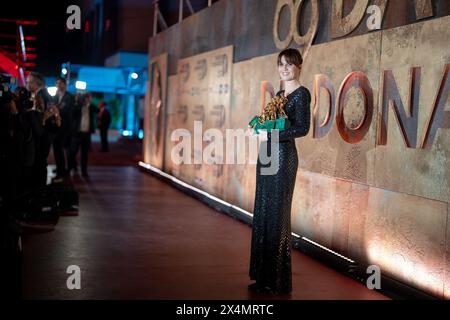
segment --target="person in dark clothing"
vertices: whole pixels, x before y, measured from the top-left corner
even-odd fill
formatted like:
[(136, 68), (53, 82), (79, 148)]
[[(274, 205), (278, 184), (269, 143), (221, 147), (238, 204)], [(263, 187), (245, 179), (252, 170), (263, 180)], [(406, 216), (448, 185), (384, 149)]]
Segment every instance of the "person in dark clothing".
[[(292, 290), (291, 247), (291, 209), (298, 165), (298, 156), (295, 139), (306, 136), (310, 128), (310, 106), (311, 96), (309, 90), (301, 84), (299, 79), (302, 68), (303, 60), (300, 52), (296, 49), (289, 48), (280, 52), (278, 56), (278, 70), (280, 77), (284, 84), (284, 89), (279, 91), (273, 101), (281, 101), (281, 107), (273, 108), (273, 104), (268, 104), (264, 112), (275, 117), (285, 114), (291, 122), (291, 126), (285, 130), (261, 131), (260, 135), (262, 140), (256, 168), (256, 187), (252, 226), (251, 250), (249, 274), (251, 280), (257, 281), (249, 285), (249, 290), (260, 293), (283, 294), (290, 294)], [(266, 164), (264, 158), (270, 156), (270, 162)], [(273, 172), (269, 172), (272, 166), (276, 168)], [(275, 140), (271, 139), (275, 134)]]
[(23, 191), (28, 192), (32, 190), (38, 189), (40, 185), (38, 181), (33, 180), (32, 170), (35, 164), (36, 159), (39, 159), (40, 155), (40, 140), (44, 131), (43, 120), (43, 113), (33, 108), (33, 103), (30, 92), (25, 87), (18, 87), (14, 94), (18, 112), (17, 122), (22, 136), (22, 140), (20, 143), (20, 157), (19, 162), (22, 167), (21, 172)]
[(57, 175), (56, 180), (67, 175), (69, 154), (70, 152), (70, 142), (72, 126), (72, 117), (74, 106), (74, 97), (67, 90), (67, 86), (66, 79), (59, 77), (56, 81), (56, 85), (58, 90), (53, 100), (59, 110), (61, 118), (61, 125), (53, 141), (53, 151), (55, 159), (57, 171)]
[(91, 134), (95, 132), (95, 114), (98, 113), (98, 108), (91, 103), (92, 97), (91, 93), (85, 93), (79, 99), (79, 96), (74, 106), (72, 135), (71, 140), (71, 148), (69, 160), (69, 171), (76, 168), (76, 157), (80, 148), (81, 150), (81, 162), (82, 174), (84, 177), (88, 177), (87, 165), (88, 163), (88, 155), (91, 138)]
[(36, 72), (32, 72), (27, 78), (27, 89), (31, 92), (34, 105), (32, 110), (37, 110), (43, 114), (43, 123), (44, 129), (40, 139), (39, 151), (37, 153), (37, 158), (33, 169), (32, 170), (34, 176), (33, 180), (37, 182), (41, 187), (45, 187), (47, 180), (47, 161), (53, 140), (61, 124), (61, 120), (58, 108), (53, 104), (52, 100), (45, 87), (45, 81), (44, 76)]
[(98, 123), (99, 131), (100, 129), (101, 145), (101, 151), (103, 152), (107, 152), (109, 151), (108, 138), (108, 131), (111, 121), (111, 119), (110, 112), (107, 110), (105, 102), (101, 101), (99, 105)]

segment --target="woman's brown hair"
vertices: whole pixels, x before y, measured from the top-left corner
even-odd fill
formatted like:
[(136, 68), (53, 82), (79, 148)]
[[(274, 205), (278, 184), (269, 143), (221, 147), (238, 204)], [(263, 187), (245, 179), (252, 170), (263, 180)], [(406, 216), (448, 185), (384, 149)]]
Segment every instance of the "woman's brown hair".
[(287, 62), (287, 63), (292, 64), (298, 67), (302, 66), (303, 60), (301, 53), (296, 49), (292, 48), (287, 48), (289, 49), (285, 49), (279, 53), (277, 62), (279, 66), (281, 63), (281, 58), (284, 56)]

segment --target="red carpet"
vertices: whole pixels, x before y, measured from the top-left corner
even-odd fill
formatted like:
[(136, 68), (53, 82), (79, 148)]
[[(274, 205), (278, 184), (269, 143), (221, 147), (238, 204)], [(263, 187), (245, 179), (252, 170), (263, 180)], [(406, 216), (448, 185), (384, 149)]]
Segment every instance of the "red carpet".
[[(387, 299), (383, 296), (298, 252), (293, 250), (293, 292), (291, 296), (270, 297), (252, 294), (247, 289), (251, 231), (249, 226), (216, 211), (159, 180), (138, 170), (135, 157), (139, 158), (140, 146), (136, 143), (118, 142), (111, 146), (111, 154), (97, 153), (95, 143), (91, 160), (90, 181), (78, 177), (74, 179), (76, 187), (80, 193), (80, 215), (75, 217), (62, 217), (53, 232), (42, 234), (30, 235), (23, 239), (24, 255), (24, 282), (23, 290), (25, 299)], [(81, 290), (68, 290), (66, 284), (68, 276), (66, 270), (71, 264), (81, 267)]]

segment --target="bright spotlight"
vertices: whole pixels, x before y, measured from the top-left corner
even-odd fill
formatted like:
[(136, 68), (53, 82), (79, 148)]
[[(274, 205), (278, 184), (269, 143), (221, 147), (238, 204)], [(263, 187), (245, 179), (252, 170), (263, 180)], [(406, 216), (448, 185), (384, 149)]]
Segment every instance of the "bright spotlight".
[(57, 87), (53, 86), (54, 87), (48, 87), (47, 90), (50, 96), (54, 97), (56, 95), (57, 91)]
[(138, 79), (139, 75), (135, 72), (134, 71), (131, 75), (131, 78), (134, 79)]
[(83, 81), (76, 81), (75, 85), (76, 89), (83, 90), (85, 90), (87, 86), (87, 83)]
[(61, 71), (63, 75), (66, 75), (68, 72), (67, 68), (62, 68), (62, 71)]

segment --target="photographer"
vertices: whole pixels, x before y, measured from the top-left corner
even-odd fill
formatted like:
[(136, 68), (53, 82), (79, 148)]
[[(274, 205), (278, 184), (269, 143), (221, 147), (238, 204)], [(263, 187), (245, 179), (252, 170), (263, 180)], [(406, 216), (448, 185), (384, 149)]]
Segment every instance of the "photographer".
[(37, 160), (40, 156), (40, 140), (44, 131), (43, 120), (43, 114), (34, 108), (34, 104), (31, 97), (31, 93), (24, 87), (18, 87), (14, 93), (14, 98), (18, 112), (18, 129), (21, 133), (22, 138), (20, 142), (21, 146), (19, 154), (20, 158), (18, 162), (21, 164), (22, 180), (23, 188), (24, 192), (30, 192), (40, 188), (39, 180), (33, 180), (33, 176), (32, 172)]
[(32, 72), (27, 78), (27, 89), (31, 92), (34, 105), (33, 104), (33, 109), (43, 113), (43, 123), (44, 129), (40, 138), (40, 142), (35, 163), (33, 170), (34, 179), (38, 184), (42, 188), (46, 186), (47, 178), (47, 161), (52, 143), (55, 136), (56, 135), (61, 124), (61, 119), (58, 108), (54, 104), (45, 88), (45, 80), (42, 74)]

